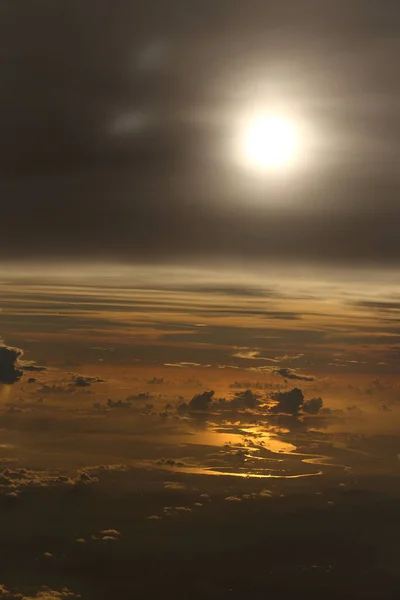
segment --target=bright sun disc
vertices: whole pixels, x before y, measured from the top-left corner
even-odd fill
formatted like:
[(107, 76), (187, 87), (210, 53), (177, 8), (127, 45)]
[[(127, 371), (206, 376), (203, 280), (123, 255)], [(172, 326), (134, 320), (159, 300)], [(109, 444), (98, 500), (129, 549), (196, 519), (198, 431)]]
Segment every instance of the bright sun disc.
[(296, 128), (292, 122), (282, 117), (272, 116), (260, 116), (251, 121), (247, 127), (244, 136), (244, 150), (246, 158), (250, 165), (260, 168), (275, 168), (284, 166), (290, 164), (293, 160), (296, 154), (298, 142)]

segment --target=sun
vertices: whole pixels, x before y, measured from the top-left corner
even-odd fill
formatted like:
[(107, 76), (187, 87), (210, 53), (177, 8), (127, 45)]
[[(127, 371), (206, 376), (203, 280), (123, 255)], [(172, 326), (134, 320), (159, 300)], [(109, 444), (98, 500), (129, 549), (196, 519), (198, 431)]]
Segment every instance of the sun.
[(248, 165), (260, 169), (277, 169), (288, 166), (295, 161), (298, 150), (298, 135), (295, 123), (284, 117), (275, 115), (261, 115), (254, 118), (247, 123), (244, 129), (242, 144), (245, 159)]

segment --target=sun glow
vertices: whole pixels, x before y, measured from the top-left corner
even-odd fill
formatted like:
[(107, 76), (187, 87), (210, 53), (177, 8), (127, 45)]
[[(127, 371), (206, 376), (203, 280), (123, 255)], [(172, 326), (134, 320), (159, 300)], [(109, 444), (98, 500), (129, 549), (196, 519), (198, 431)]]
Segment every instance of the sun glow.
[(284, 117), (272, 115), (260, 115), (248, 121), (245, 126), (241, 143), (246, 163), (250, 166), (259, 169), (278, 169), (288, 166), (294, 162), (299, 149), (298, 133), (296, 128), (295, 123)]

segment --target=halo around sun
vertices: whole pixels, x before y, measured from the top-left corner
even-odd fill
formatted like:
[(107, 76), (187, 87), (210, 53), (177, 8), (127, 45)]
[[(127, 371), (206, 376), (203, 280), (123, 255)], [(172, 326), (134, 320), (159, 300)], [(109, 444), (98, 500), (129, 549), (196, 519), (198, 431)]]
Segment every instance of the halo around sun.
[(281, 169), (292, 164), (295, 160), (298, 152), (298, 133), (294, 122), (289, 119), (282, 116), (274, 115), (259, 115), (247, 121), (243, 129), (240, 143), (242, 156), (247, 166), (257, 169)]

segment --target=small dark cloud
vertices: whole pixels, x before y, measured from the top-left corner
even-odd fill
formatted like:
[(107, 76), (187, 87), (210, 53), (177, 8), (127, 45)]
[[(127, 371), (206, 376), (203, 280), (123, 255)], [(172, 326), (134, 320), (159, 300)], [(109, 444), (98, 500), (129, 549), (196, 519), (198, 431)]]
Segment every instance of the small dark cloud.
[(176, 459), (170, 458), (161, 458), (156, 460), (155, 464), (159, 465), (163, 465), (173, 467), (182, 467), (184, 466), (184, 462), (175, 460)]
[(18, 359), (23, 355), (23, 351), (17, 348), (8, 347), (4, 345), (0, 347), (0, 384), (5, 384), (10, 385), (15, 383), (20, 380), (23, 375), (23, 372), (18, 363)]
[(44, 384), (37, 390), (39, 393), (48, 394), (64, 394), (73, 393), (74, 391), (74, 387), (72, 387), (69, 383), (68, 385), (62, 384)]
[(163, 510), (165, 516), (170, 516), (170, 517), (182, 515), (189, 514), (192, 512), (192, 508), (185, 506), (165, 506)]
[(251, 409), (255, 409), (259, 406), (261, 396), (249, 389), (236, 392), (232, 399), (220, 398), (215, 398), (212, 390), (203, 392), (194, 396), (189, 403), (183, 402), (178, 405), (178, 411), (191, 413), (204, 412), (212, 410), (216, 412), (227, 411), (231, 411)]
[(108, 399), (106, 404), (107, 408), (120, 409), (130, 409), (132, 408), (132, 404), (130, 400), (118, 400)]
[(301, 410), (305, 413), (312, 415), (315, 415), (323, 411), (323, 401), (321, 397), (311, 399), (307, 401), (305, 399), (302, 390), (298, 388), (293, 388), (292, 390), (279, 392), (273, 394), (272, 399), (276, 401), (276, 405), (270, 408), (270, 412), (275, 413), (281, 413), (295, 416), (299, 414)]
[(253, 382), (247, 381), (236, 381), (228, 386), (232, 389), (237, 389), (246, 390), (251, 388), (259, 390), (274, 390), (278, 391), (282, 386), (278, 384), (267, 382), (263, 382), (257, 381)]
[(381, 301), (365, 300), (363, 301), (359, 301), (354, 304), (361, 308), (373, 309), (384, 312), (387, 311), (400, 311), (400, 302), (392, 301)]
[(21, 408), (23, 407), (13, 406), (9, 406), (6, 410), (5, 412), (8, 414), (19, 414), (27, 411), (26, 410), (26, 409)]
[(269, 410), (274, 413), (282, 413), (287, 414), (294, 415), (299, 413), (304, 401), (304, 396), (302, 390), (298, 388), (293, 388), (291, 391), (278, 392), (272, 395), (272, 399), (278, 403)]
[[(101, 383), (106, 381), (98, 377), (78, 375), (72, 375), (72, 381), (62, 381), (58, 383), (50, 384), (43, 384), (38, 390), (39, 393), (50, 394), (73, 393), (78, 390), (75, 388), (86, 388), (90, 386), (95, 383)], [(91, 393), (90, 391), (86, 391), (86, 393)]]
[(352, 406), (348, 406), (346, 410), (350, 413), (353, 414), (362, 414), (362, 409), (355, 405), (350, 405)]
[(20, 468), (12, 469), (8, 468), (0, 472), (0, 492), (3, 494), (13, 492), (20, 493), (28, 489), (35, 487), (47, 487), (70, 486), (76, 483), (77, 479), (70, 478), (57, 472)]
[(241, 309), (229, 308), (223, 308), (219, 309), (214, 309), (211, 311), (208, 309), (203, 309), (199, 312), (216, 315), (245, 315), (263, 316), (270, 319), (285, 320), (299, 320), (303, 317), (298, 313), (293, 312), (275, 311), (269, 311), (261, 309), (253, 309), (245, 308)]
[(188, 285), (186, 286), (180, 286), (178, 289), (182, 291), (215, 295), (215, 294), (232, 296), (255, 297), (280, 297), (279, 292), (263, 288), (244, 286), (218, 285), (204, 285), (192, 286)]
[(390, 390), (392, 389), (392, 383), (388, 381), (383, 381), (378, 378), (374, 379), (365, 390), (365, 394), (370, 395), (376, 393), (386, 393)]
[(96, 383), (103, 383), (106, 381), (105, 380), (95, 376), (74, 375), (73, 377), (74, 383), (76, 387), (88, 387), (93, 384)]
[(322, 398), (318, 397), (316, 397), (304, 402), (302, 408), (304, 412), (310, 414), (314, 415), (319, 413), (323, 406), (323, 402)]
[(35, 363), (29, 363), (21, 362), (21, 367), (22, 371), (31, 372), (42, 372), (47, 370), (47, 367), (34, 364)]
[(82, 470), (78, 475), (75, 481), (75, 482), (78, 486), (81, 485), (89, 485), (98, 482), (98, 478), (92, 474), (92, 473), (87, 470)]
[(152, 379), (147, 382), (149, 384), (160, 385), (164, 383), (164, 378), (153, 377)]
[(249, 389), (235, 393), (235, 394), (231, 401), (226, 403), (232, 408), (239, 409), (244, 409), (248, 408), (251, 409), (255, 409), (259, 405), (260, 399), (260, 395), (256, 393)]
[(296, 372), (295, 370), (289, 368), (281, 367), (283, 368), (275, 369), (274, 368), (273, 373), (281, 376), (286, 379), (296, 380), (307, 381), (314, 381), (314, 377), (312, 376), (301, 375)]
[(212, 403), (214, 396), (214, 391), (210, 390), (196, 395), (190, 400), (189, 405), (189, 410), (200, 411), (205, 411), (209, 409)]
[(164, 489), (169, 490), (175, 491), (178, 490), (185, 490), (188, 488), (187, 487), (184, 483), (176, 481), (167, 481), (165, 482), (164, 483)]
[(140, 400), (141, 401), (148, 401), (152, 399), (152, 395), (147, 392), (139, 392), (141, 393), (133, 394), (126, 398), (126, 400), (131, 402), (134, 401)]
[(234, 357), (252, 360), (263, 360), (260, 356), (260, 351), (247, 348), (238, 348), (236, 352), (233, 355)]
[(105, 404), (101, 404), (100, 402), (93, 403), (93, 408), (98, 412), (102, 412), (106, 411), (110, 409), (134, 410), (136, 412), (140, 412), (144, 414), (148, 414), (152, 412), (154, 408), (153, 404), (149, 403), (133, 404), (132, 397), (129, 397), (124, 400), (120, 399), (116, 400), (109, 398)]

